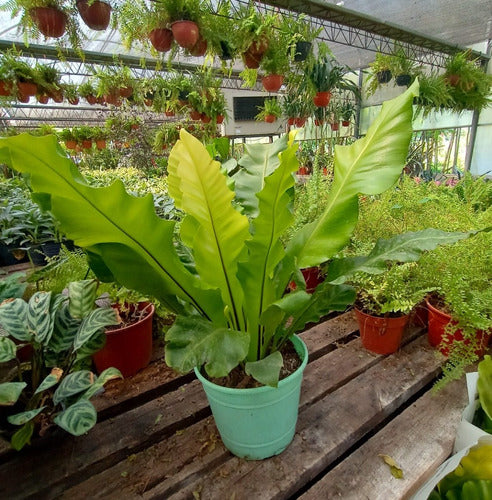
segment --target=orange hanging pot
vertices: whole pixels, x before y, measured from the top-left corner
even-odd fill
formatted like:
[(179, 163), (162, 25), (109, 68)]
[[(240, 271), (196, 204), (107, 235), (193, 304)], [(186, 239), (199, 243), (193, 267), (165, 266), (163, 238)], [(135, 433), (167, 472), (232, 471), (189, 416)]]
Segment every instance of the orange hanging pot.
[(172, 23), (171, 28), (173, 36), (177, 43), (182, 47), (186, 49), (191, 49), (195, 46), (199, 39), (200, 34), (198, 26), (195, 22), (187, 20), (180, 20)]
[(29, 10), (30, 15), (40, 32), (47, 37), (58, 38), (64, 35), (66, 30), (67, 16), (64, 12), (53, 7), (35, 7)]
[(317, 92), (315, 96), (313, 98), (313, 102), (316, 107), (327, 107), (330, 101), (331, 97), (331, 92), (327, 91), (328, 92)]
[(272, 74), (270, 75), (264, 76), (262, 79), (262, 83), (265, 90), (269, 92), (277, 92), (283, 84), (284, 77), (285, 76), (276, 74)]
[(166, 28), (156, 28), (150, 32), (148, 36), (150, 41), (152, 45), (157, 51), (162, 52), (166, 52), (170, 50), (172, 45), (173, 39), (173, 34), (171, 30)]
[(111, 11), (111, 7), (109, 3), (99, 0), (95, 0), (89, 4), (88, 0), (77, 0), (76, 5), (80, 15), (86, 25), (91, 29), (101, 31), (106, 29), (110, 23)]

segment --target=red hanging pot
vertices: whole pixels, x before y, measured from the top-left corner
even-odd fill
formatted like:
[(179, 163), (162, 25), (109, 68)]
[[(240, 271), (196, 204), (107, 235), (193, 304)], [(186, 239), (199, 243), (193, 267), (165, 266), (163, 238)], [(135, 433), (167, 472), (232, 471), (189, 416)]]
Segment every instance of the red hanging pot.
[(97, 149), (100, 150), (102, 150), (106, 148), (106, 140), (102, 139), (101, 139), (95, 141)]
[(11, 95), (12, 89), (12, 84), (9, 82), (4, 81), (0, 81), (0, 95), (3, 96), (7, 96)]
[(268, 50), (269, 46), (269, 42), (267, 38), (265, 37), (261, 37), (261, 38), (251, 43), (251, 44), (246, 51), (260, 59), (267, 50)]
[(74, 140), (66, 140), (65, 143), (66, 148), (68, 149), (75, 150), (77, 147), (77, 142)]
[(190, 49), (190, 54), (195, 57), (199, 57), (203, 56), (206, 52), (207, 48), (207, 40), (203, 38), (200, 36), (198, 41), (192, 49)]
[(18, 92), (24, 96), (35, 96), (37, 92), (37, 86), (35, 83), (29, 82), (18, 82), (17, 84)]
[(30, 97), (30, 96), (19, 93), (18, 96), (18, 101), (22, 103), (29, 103)]
[(348, 120), (342, 120), (342, 126), (347, 127), (350, 125), (350, 121)]
[(279, 90), (283, 83), (284, 77), (283, 75), (272, 74), (270, 75), (264, 76), (262, 79), (262, 83), (265, 90), (269, 92), (276, 92)]
[(45, 94), (41, 94), (43, 95), (37, 95), (36, 98), (38, 102), (38, 103), (43, 104), (47, 104), (49, 100), (49, 96)]
[(328, 92), (317, 92), (315, 96), (313, 97), (313, 101), (316, 107), (327, 107), (330, 101), (331, 97), (331, 92), (327, 91)]
[(175, 116), (175, 112), (173, 111), (166, 111), (165, 114), (165, 116), (169, 117), (173, 117)]
[(196, 110), (191, 110), (189, 114), (191, 119), (196, 121), (201, 120), (202, 116), (201, 112), (200, 112)]
[(139, 321), (119, 329), (111, 330), (106, 330), (106, 344), (101, 350), (93, 355), (96, 368), (99, 373), (112, 366), (120, 370), (123, 376), (126, 377), (133, 375), (149, 364), (152, 352), (152, 320), (155, 308), (151, 303), (139, 303), (137, 306), (132, 304), (128, 307), (135, 309), (136, 306), (139, 311), (145, 311), (148, 313)]
[(246, 52), (242, 54), (242, 59), (244, 64), (246, 68), (253, 69), (258, 69), (260, 64), (261, 57), (259, 57), (249, 52)]
[(88, 27), (94, 30), (105, 30), (109, 25), (111, 14), (111, 8), (110, 4), (99, 0), (95, 0), (90, 6), (88, 0), (77, 0), (76, 5), (82, 19)]
[(289, 117), (287, 121), (288, 126), (293, 126), (295, 123), (295, 118), (293, 117)]
[(338, 131), (339, 129), (339, 122), (335, 122), (330, 124), (332, 132), (333, 131)]
[(320, 119), (316, 119), (314, 120), (315, 126), (322, 126), (324, 124), (324, 120)]
[(85, 96), (86, 101), (91, 105), (95, 105), (97, 102), (97, 97), (92, 95), (89, 95)]
[(211, 122), (211, 117), (207, 116), (206, 114), (202, 113), (201, 115), (201, 119), (202, 123), (204, 123), (206, 124)]
[(92, 145), (92, 140), (88, 139), (86, 140), (82, 140), (81, 143), (81, 147), (84, 149), (91, 149)]
[(218, 124), (222, 124), (225, 118), (225, 116), (223, 115), (218, 115), (216, 119), (216, 123)]
[(62, 103), (64, 98), (63, 93), (61, 90), (58, 90), (50, 92), (50, 96), (54, 102), (58, 103)]
[(306, 118), (304, 117), (297, 117), (294, 119), (294, 123), (296, 127), (300, 128), (304, 126), (306, 122)]
[(40, 32), (47, 37), (57, 38), (61, 37), (65, 33), (67, 20), (67, 15), (63, 12), (53, 7), (35, 7), (29, 10), (30, 15)]
[(133, 92), (133, 88), (130, 86), (126, 87), (121, 87), (119, 90), (119, 96), (123, 98), (130, 98)]
[(359, 327), (360, 334), (363, 346), (369, 351), (384, 355), (396, 352), (399, 348), (404, 330), (409, 320), (409, 315), (405, 315), (398, 317), (382, 317), (372, 316), (361, 311), (355, 307), (355, 312)]
[(77, 97), (73, 98), (69, 98), (68, 101), (71, 105), (78, 105), (79, 103), (79, 98)]
[(264, 119), (265, 122), (269, 123), (273, 123), (277, 120), (276, 119), (275, 115), (266, 115)]
[(178, 44), (182, 47), (186, 49), (191, 49), (195, 46), (198, 41), (200, 35), (198, 26), (195, 22), (187, 20), (180, 20), (172, 23), (171, 28), (174, 38)]
[(171, 30), (166, 28), (156, 28), (150, 32), (148, 36), (150, 41), (152, 45), (157, 51), (162, 52), (166, 52), (170, 50), (172, 45), (173, 39), (173, 34)]

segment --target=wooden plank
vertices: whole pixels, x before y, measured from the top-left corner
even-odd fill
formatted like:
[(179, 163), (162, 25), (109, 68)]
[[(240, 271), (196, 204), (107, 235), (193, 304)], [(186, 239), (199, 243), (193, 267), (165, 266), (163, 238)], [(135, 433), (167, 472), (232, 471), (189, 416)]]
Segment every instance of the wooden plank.
[(428, 346), (426, 338), (422, 337), (397, 353), (384, 359), (333, 393), (306, 407), (300, 412), (297, 432), (290, 447), (279, 456), (259, 462), (249, 462), (234, 457), (215, 468), (182, 480), (180, 484), (172, 484), (166, 479), (144, 494), (144, 498), (168, 498), (176, 499), (191, 498), (194, 493), (199, 492), (201, 500), (233, 497), (237, 500), (256, 498), (283, 499), (292, 496), (346, 451), (360, 441), (368, 432), (394, 412), (416, 393), (432, 381), (440, 370), (440, 361)]
[[(396, 498), (407, 498), (412, 494), (432, 475), (435, 470), (452, 452), (456, 429), (461, 417), (462, 410), (467, 404), (466, 380), (462, 379), (452, 383), (436, 394), (429, 391), (337, 466), (330, 471), (300, 498), (304, 500), (333, 499), (358, 500), (365, 498), (373, 500)], [(380, 454), (388, 455), (394, 459), (403, 472), (403, 479), (397, 479), (391, 475), (389, 467), (381, 460)]]
[[(13, 456), (10, 461), (0, 467), (0, 495), (9, 496), (18, 491), (23, 494), (33, 494), (40, 491), (40, 484), (48, 491), (61, 491), (64, 485), (75, 484), (86, 478), (88, 474), (95, 474), (113, 465), (159, 440), (210, 414), (206, 398), (199, 383), (195, 381), (172, 392), (168, 393), (137, 408), (100, 423), (86, 436), (75, 439), (65, 435), (25, 450), (18, 456)], [(356, 326), (351, 312), (316, 326), (311, 337), (311, 330), (304, 333), (307, 343), (314, 351), (325, 348), (329, 343), (335, 343), (353, 332)], [(23, 485), (10, 488), (2, 479), (19, 473), (23, 470)], [(67, 462), (67, 456), (73, 457)]]

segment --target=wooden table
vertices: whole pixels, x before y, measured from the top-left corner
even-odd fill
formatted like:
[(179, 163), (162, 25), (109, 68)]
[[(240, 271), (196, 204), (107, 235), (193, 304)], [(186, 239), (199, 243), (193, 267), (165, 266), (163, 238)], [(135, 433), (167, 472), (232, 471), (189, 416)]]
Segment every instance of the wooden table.
[[(317, 325), (302, 334), (311, 354), (304, 376), (296, 435), (292, 444), (281, 455), (262, 461), (249, 462), (235, 457), (224, 448), (216, 429), (202, 388), (192, 373), (179, 378), (164, 365), (160, 346), (156, 358), (147, 369), (130, 379), (112, 382), (105, 394), (97, 398), (98, 424), (85, 436), (74, 438), (63, 433), (44, 439), (19, 453), (0, 446), (0, 499), (65, 497), (71, 500), (92, 498), (233, 499), (349, 499), (392, 500), (409, 497), (451, 453), (455, 430), (466, 402), (465, 380), (454, 382), (437, 394), (431, 392), (432, 385), (439, 373), (442, 359), (428, 344), (426, 335), (415, 327), (407, 333), (400, 351), (387, 357), (370, 354), (361, 345), (352, 311)], [(403, 479), (394, 478), (380, 454), (391, 456), (403, 471)]]

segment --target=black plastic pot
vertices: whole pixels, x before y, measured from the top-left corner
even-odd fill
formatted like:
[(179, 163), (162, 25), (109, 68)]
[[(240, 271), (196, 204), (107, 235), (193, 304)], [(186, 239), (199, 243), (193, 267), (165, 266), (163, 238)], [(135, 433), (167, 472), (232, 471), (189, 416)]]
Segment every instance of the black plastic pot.
[(411, 76), (407, 74), (402, 74), (397, 76), (396, 76), (395, 80), (397, 85), (400, 86), (409, 86), (411, 82)]
[(46, 265), (46, 257), (42, 250), (41, 245), (37, 245), (30, 247), (28, 251), (30, 260), (34, 266), (42, 266)]
[(307, 58), (311, 50), (312, 44), (311, 42), (303, 41), (298, 41), (295, 45), (295, 51), (294, 60), (297, 62), (305, 61)]
[(25, 262), (28, 262), (27, 253), (22, 259), (17, 259), (12, 252), (13, 249), (6, 245), (0, 242), (0, 266), (10, 266)]
[(387, 83), (391, 80), (392, 76), (392, 74), (390, 70), (385, 70), (377, 73), (376, 75), (378, 82), (382, 84)]

